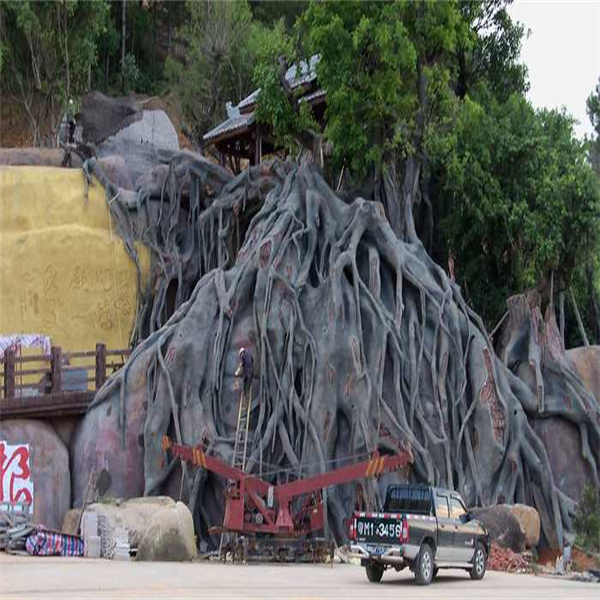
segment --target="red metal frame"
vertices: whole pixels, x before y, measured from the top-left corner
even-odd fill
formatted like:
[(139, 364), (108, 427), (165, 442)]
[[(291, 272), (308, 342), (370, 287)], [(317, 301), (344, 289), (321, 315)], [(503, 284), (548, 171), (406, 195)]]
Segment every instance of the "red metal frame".
[[(166, 435), (161, 442), (163, 451), (169, 451), (180, 459), (211, 471), (227, 479), (225, 514), (223, 525), (225, 530), (241, 533), (260, 533), (294, 535), (299, 535), (322, 530), (325, 522), (322, 489), (362, 478), (375, 476), (404, 467), (413, 461), (412, 453), (408, 450), (402, 450), (396, 455), (382, 455), (376, 453), (368, 460), (313, 476), (298, 479), (292, 482), (278, 485), (272, 485), (258, 477), (244, 472), (208, 455), (201, 448), (174, 443)], [(295, 513), (292, 505), (293, 501), (300, 496), (306, 496), (300, 509)]]

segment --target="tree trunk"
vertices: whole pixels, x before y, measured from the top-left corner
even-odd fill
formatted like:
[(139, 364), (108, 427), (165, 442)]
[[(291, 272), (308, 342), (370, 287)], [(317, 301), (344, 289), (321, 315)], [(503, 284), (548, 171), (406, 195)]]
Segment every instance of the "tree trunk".
[(570, 296), (580, 334), (583, 342), (586, 347), (589, 346), (589, 342), (587, 336), (577, 305), (574, 294), (572, 288), (570, 290)]
[(600, 312), (594, 284), (594, 270), (592, 266), (588, 266), (587, 271), (587, 281), (589, 293), (589, 305), (588, 310), (590, 326), (591, 331), (597, 343), (600, 344)]
[(109, 81), (109, 77), (110, 71), (109, 72), (110, 62), (110, 53), (107, 47), (105, 66), (105, 92), (108, 92)]
[(153, 5), (152, 16), (153, 14), (153, 47), (152, 51), (153, 73), (153, 82), (156, 83), (157, 79), (157, 24), (156, 26), (157, 18), (157, 8), (158, 4), (156, 1)]
[(565, 322), (564, 299), (564, 291), (561, 290), (559, 294), (559, 305), (560, 333), (563, 346), (565, 345)]
[(125, 89), (124, 72), (125, 63), (126, 47), (126, 0), (122, 0), (122, 20), (121, 35), (122, 39), (121, 46), (121, 80), (122, 92), (123, 94)]

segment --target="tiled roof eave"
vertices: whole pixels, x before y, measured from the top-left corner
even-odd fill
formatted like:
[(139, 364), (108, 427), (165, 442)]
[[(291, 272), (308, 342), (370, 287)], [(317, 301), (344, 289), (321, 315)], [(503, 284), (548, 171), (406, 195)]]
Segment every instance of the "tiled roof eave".
[(204, 141), (210, 141), (225, 134), (230, 134), (247, 127), (255, 122), (254, 113), (243, 113), (238, 116), (228, 119), (202, 136)]

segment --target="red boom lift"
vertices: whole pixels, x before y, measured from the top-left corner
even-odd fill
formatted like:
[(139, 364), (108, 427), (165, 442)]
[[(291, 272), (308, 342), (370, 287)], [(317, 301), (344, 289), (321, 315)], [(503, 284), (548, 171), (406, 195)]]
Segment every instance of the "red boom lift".
[[(375, 452), (369, 460), (279, 485), (273, 485), (253, 474), (249, 474), (205, 453), (201, 447), (193, 447), (175, 443), (165, 436), (162, 441), (162, 449), (183, 460), (211, 471), (228, 480), (226, 491), (223, 531), (249, 536), (260, 534), (298, 538), (323, 530), (325, 526), (325, 512), (322, 489), (362, 478), (371, 477), (402, 468), (414, 461), (410, 449), (401, 449), (397, 454), (383, 455)], [(298, 510), (294, 508), (300, 505), (294, 501), (302, 496), (306, 497)]]

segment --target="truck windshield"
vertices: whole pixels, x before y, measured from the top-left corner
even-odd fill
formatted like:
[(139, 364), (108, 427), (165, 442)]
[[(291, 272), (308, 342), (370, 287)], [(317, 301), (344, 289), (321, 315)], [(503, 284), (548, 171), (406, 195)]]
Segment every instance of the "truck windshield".
[(384, 512), (397, 512), (429, 515), (431, 512), (431, 498), (429, 489), (407, 486), (391, 486), (388, 490), (386, 500), (384, 507)]

